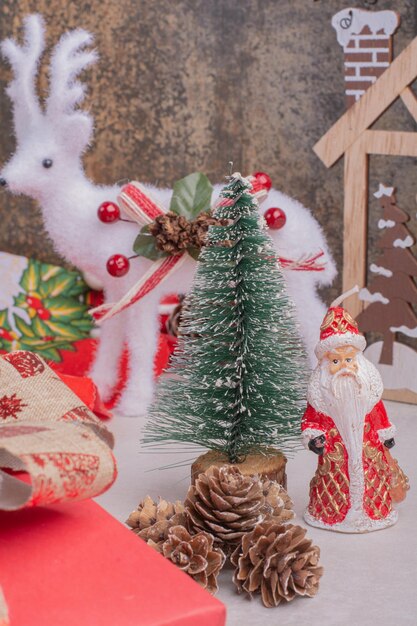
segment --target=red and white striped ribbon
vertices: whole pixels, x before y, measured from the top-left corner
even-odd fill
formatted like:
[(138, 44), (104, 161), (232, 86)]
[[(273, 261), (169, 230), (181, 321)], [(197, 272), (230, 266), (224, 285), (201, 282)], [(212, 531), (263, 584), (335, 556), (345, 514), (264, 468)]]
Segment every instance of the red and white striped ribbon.
[(184, 262), (185, 257), (184, 253), (179, 255), (172, 255), (155, 261), (148, 271), (141, 278), (125, 295), (119, 302), (115, 303), (104, 304), (91, 310), (90, 313), (96, 321), (102, 322), (107, 320), (134, 304), (161, 283)]
[[(106, 303), (91, 310), (90, 313), (96, 321), (101, 322), (106, 321), (135, 303), (160, 284), (185, 261), (185, 253), (156, 260), (149, 269), (132, 287), (121, 300), (115, 303)], [(119, 195), (118, 200), (124, 214), (142, 226), (153, 222), (157, 216), (165, 213), (164, 209), (153, 199), (140, 183), (133, 181), (123, 186)]]
[[(107, 303), (90, 310), (90, 314), (100, 323), (109, 319), (132, 305), (142, 298), (178, 269), (185, 259), (185, 253), (169, 256), (155, 261), (147, 272), (132, 287), (118, 303)], [(165, 213), (164, 208), (153, 199), (140, 183), (133, 181), (123, 186), (119, 195), (118, 200), (124, 214), (142, 226), (153, 222), (157, 216)], [(325, 252), (321, 251), (313, 257), (296, 261), (279, 257), (277, 258), (283, 269), (288, 269), (296, 271), (323, 271), (325, 266), (317, 261), (323, 256)], [(252, 194), (261, 202), (267, 194), (266, 189), (256, 187), (253, 182)], [(234, 200), (220, 199), (218, 206), (226, 206), (233, 204)]]

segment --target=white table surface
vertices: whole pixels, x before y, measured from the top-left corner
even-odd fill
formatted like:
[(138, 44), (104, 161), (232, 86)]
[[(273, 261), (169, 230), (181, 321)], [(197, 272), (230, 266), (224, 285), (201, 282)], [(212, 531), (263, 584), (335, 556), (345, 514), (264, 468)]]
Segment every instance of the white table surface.
[[(397, 425), (396, 445), (392, 452), (410, 479), (411, 487), (406, 501), (399, 506), (399, 520), (395, 526), (384, 530), (362, 535), (348, 535), (308, 527), (301, 518), (307, 502), (309, 482), (315, 470), (317, 459), (313, 453), (303, 450), (287, 463), (288, 491), (294, 502), (296, 515), (295, 522), (308, 528), (308, 535), (321, 547), (321, 560), (325, 570), (318, 595), (314, 599), (300, 598), (273, 609), (265, 609), (258, 598), (249, 601), (235, 592), (231, 570), (223, 571), (219, 577), (220, 589), (217, 597), (227, 605), (227, 626), (250, 626), (279, 624), (285, 626), (417, 626), (417, 406), (388, 402), (386, 406), (392, 422)], [(115, 454), (118, 462), (119, 476), (112, 489), (96, 499), (106, 510), (123, 523), (137, 503), (148, 494), (155, 498), (159, 495), (168, 500), (183, 500), (189, 484), (189, 465), (166, 470), (158, 470), (161, 466), (190, 457), (179, 454), (153, 454), (141, 451), (140, 440), (145, 418), (124, 418), (116, 415), (108, 425), (116, 437)]]

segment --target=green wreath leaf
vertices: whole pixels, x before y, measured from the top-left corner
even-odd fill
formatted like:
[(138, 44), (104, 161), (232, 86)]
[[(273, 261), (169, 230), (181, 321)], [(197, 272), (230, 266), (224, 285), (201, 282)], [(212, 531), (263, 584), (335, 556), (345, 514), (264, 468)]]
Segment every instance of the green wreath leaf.
[(210, 209), (213, 187), (208, 178), (203, 174), (199, 172), (195, 172), (175, 182), (169, 210), (185, 217), (189, 220), (195, 219), (200, 213), (208, 211)]

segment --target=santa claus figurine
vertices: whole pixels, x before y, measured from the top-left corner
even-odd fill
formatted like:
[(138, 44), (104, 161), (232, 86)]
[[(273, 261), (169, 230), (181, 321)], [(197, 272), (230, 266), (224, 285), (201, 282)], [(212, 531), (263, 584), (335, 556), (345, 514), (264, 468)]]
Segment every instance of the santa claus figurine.
[[(366, 532), (387, 527), (397, 522), (397, 513), (393, 508), (393, 492), (396, 500), (403, 499), (408, 486), (406, 478), (388, 452), (395, 444), (395, 427), (390, 423), (382, 399), (383, 385), (378, 369), (362, 355), (366, 345), (364, 336), (360, 334), (355, 320), (340, 305), (346, 297), (358, 289), (354, 288), (332, 303), (320, 328), (320, 340), (315, 350), (319, 362), (311, 376), (308, 388), (308, 405), (302, 420), (303, 439), (306, 446), (318, 456), (318, 467), (310, 485), (310, 501), (304, 517), (308, 523), (321, 528), (343, 532)], [(398, 490), (399, 480), (403, 486)]]

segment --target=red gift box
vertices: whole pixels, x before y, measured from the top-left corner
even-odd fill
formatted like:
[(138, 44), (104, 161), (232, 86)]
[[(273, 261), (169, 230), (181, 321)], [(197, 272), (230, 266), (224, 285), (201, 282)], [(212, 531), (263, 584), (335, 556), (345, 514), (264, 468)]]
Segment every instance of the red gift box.
[(150, 547), (90, 499), (69, 505), (58, 505), (48, 508), (34, 508), (0, 514), (0, 581), (8, 606), (11, 626), (123, 626), (225, 626), (225, 607), (184, 573)]

